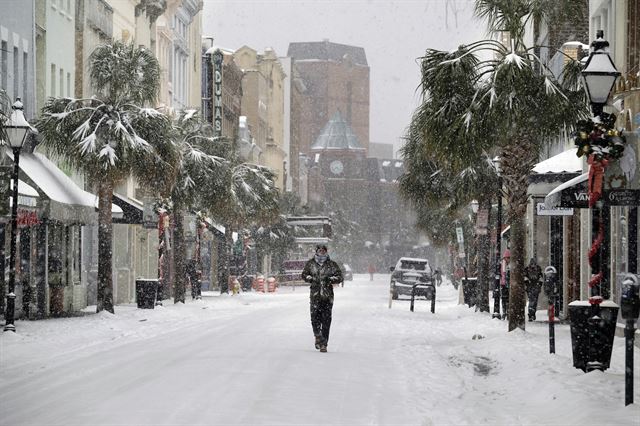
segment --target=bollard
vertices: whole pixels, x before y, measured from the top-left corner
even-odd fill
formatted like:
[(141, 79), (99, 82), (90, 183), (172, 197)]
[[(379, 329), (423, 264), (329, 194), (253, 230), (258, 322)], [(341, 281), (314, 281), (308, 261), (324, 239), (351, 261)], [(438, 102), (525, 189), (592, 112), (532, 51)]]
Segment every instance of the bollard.
[(555, 323), (555, 310), (556, 298), (558, 293), (556, 276), (557, 272), (556, 268), (552, 266), (549, 266), (544, 269), (545, 281), (544, 286), (546, 294), (548, 298), (548, 303), (549, 339), (549, 349), (551, 354), (555, 353), (555, 331), (554, 327)]
[(410, 306), (410, 311), (413, 312), (414, 312), (414, 306), (415, 292), (417, 284), (414, 284), (412, 287), (411, 299)]

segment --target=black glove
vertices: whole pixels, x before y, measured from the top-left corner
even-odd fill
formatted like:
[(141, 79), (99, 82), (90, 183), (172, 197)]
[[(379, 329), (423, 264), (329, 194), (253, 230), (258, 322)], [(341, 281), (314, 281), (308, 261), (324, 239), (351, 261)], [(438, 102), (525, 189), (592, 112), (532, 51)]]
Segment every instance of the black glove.
[(310, 275), (306, 275), (304, 278), (305, 282), (307, 282), (311, 283), (313, 281), (313, 277)]

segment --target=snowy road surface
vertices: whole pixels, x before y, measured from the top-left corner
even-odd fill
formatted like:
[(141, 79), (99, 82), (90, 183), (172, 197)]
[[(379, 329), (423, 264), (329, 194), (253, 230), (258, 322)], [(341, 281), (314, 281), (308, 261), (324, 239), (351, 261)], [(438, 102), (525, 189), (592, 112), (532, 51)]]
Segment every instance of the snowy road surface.
[(388, 309), (388, 275), (378, 275), (372, 283), (367, 276), (356, 274), (354, 281), (337, 290), (328, 354), (316, 352), (309, 322), (308, 289), (281, 288), (277, 294), (246, 293), (235, 297), (210, 293), (203, 300), (149, 310), (136, 309), (134, 305), (116, 306), (116, 316), (104, 313), (75, 318), (15, 322), (19, 333), (4, 333), (0, 338), (0, 424), (5, 425), (402, 425), (606, 425), (640, 425), (640, 365), (637, 347), (635, 368), (636, 404), (624, 408), (624, 340), (616, 339), (610, 370), (585, 374), (573, 368), (568, 325), (557, 326), (557, 355), (549, 355), (546, 323), (527, 324), (527, 331), (507, 333), (507, 324), (458, 304), (458, 292), (449, 284), (438, 288), (436, 314), (430, 314), (428, 301), (417, 301), (415, 313), (409, 311), (409, 301), (397, 301)]

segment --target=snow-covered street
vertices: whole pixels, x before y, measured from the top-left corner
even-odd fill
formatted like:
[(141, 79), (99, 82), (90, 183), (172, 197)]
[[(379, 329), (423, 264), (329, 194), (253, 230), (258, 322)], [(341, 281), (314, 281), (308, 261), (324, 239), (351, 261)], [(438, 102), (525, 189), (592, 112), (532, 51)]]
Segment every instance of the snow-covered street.
[(527, 331), (507, 333), (507, 324), (458, 304), (458, 292), (449, 284), (438, 288), (436, 314), (429, 313), (429, 302), (417, 300), (415, 313), (409, 312), (409, 301), (397, 301), (388, 309), (388, 275), (378, 275), (372, 283), (367, 275), (356, 275), (354, 280), (337, 289), (328, 353), (315, 351), (309, 319), (308, 288), (280, 288), (277, 294), (245, 293), (235, 297), (206, 292), (205, 300), (141, 311), (133, 305), (117, 306), (115, 316), (106, 312), (71, 318), (16, 322), (17, 333), (3, 333), (0, 338), (0, 424), (5, 425), (282, 425), (453, 425), (476, 424), (503, 425), (636, 425), (640, 424), (640, 357), (637, 350), (635, 361), (636, 404), (624, 407), (624, 339), (616, 338), (610, 370), (586, 374), (572, 367), (569, 325), (556, 326), (556, 355), (548, 354), (547, 323), (527, 323)]

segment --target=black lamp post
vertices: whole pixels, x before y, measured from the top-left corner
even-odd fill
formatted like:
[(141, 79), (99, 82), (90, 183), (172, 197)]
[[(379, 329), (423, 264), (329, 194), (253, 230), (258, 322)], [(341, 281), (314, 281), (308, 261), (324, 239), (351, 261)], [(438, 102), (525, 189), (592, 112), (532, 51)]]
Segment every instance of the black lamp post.
[(617, 70), (608, 52), (609, 45), (608, 41), (604, 40), (602, 30), (598, 30), (596, 40), (591, 43), (592, 50), (583, 70), (582, 75), (593, 113), (596, 118), (602, 115), (603, 108), (607, 101), (617, 78), (621, 74)]
[(501, 298), (500, 291), (501, 287), (500, 286), (501, 270), (500, 265), (501, 239), (502, 217), (502, 192), (501, 161), (500, 157), (496, 156), (492, 161), (495, 168), (498, 181), (497, 210), (496, 239), (495, 271), (494, 287), (493, 291), (494, 309), (492, 316), (492, 318), (501, 319), (500, 310), (500, 302)]
[[(619, 74), (608, 52), (609, 43), (603, 39), (603, 30), (598, 30), (596, 40), (591, 43), (591, 52), (582, 72), (584, 83), (594, 117), (587, 125), (578, 122), (578, 127), (583, 126), (583, 130), (577, 133), (576, 144), (581, 152), (585, 151), (589, 156), (589, 205), (592, 209), (592, 246), (589, 252), (589, 261), (591, 268), (590, 293), (588, 302), (574, 301), (569, 306), (574, 366), (586, 372), (597, 370), (603, 371), (609, 367), (618, 310), (618, 305), (610, 301), (603, 303), (604, 299), (609, 299), (609, 256), (608, 244), (609, 224), (609, 207), (605, 204), (603, 195), (604, 185), (604, 172), (608, 156), (616, 152), (617, 148), (623, 147), (622, 140), (614, 129), (615, 116), (603, 112), (603, 108), (607, 101)], [(600, 148), (608, 147), (613, 140), (616, 146), (605, 150)]]
[(20, 151), (26, 139), (26, 137), (31, 127), (24, 117), (23, 110), (23, 105), (18, 97), (12, 107), (13, 111), (11, 115), (3, 124), (3, 128), (13, 152), (14, 160), (13, 179), (12, 198), (11, 221), (10, 270), (5, 317), (6, 322), (4, 327), (4, 331), (11, 331), (15, 332), (14, 318), (15, 308), (15, 266), (17, 239), (17, 215), (18, 193), (19, 165), (19, 159)]

